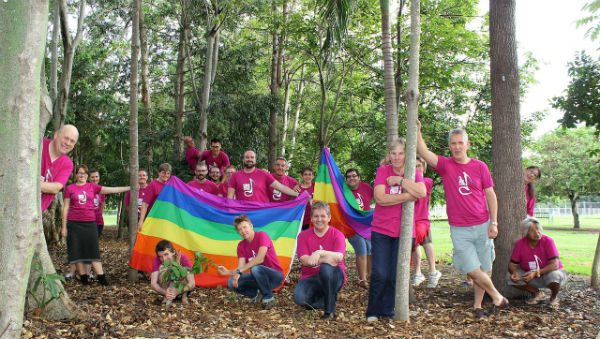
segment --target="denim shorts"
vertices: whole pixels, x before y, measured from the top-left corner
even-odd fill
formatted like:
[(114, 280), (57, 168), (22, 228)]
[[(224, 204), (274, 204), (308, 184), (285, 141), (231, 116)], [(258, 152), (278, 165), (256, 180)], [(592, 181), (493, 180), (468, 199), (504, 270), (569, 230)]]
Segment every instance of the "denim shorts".
[(355, 234), (355, 235), (348, 239), (348, 240), (354, 249), (355, 253), (356, 256), (360, 256), (371, 255), (371, 240), (365, 238), (358, 234)]
[(488, 231), (489, 221), (482, 224), (466, 227), (450, 226), (451, 233), (451, 237), (453, 244), (453, 266), (459, 271), (463, 273), (469, 273), (474, 271), (479, 268), (485, 272), (490, 272), (492, 268), (492, 264), (495, 258), (494, 244), (493, 239), (488, 239)]

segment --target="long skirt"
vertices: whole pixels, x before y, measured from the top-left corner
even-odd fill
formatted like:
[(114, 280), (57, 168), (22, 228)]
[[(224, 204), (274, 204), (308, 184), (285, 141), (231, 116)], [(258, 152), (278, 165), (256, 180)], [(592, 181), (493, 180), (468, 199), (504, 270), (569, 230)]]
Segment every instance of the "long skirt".
[(88, 222), (74, 221), (67, 221), (67, 246), (68, 260), (70, 264), (81, 262), (100, 262), (100, 257), (98, 231), (95, 221)]

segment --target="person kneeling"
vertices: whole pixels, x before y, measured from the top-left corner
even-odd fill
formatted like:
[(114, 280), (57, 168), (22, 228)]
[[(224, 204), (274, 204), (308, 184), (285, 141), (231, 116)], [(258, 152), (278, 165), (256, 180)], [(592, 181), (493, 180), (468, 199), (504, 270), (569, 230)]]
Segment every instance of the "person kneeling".
[[(150, 275), (151, 284), (151, 288), (158, 293), (164, 296), (163, 303), (169, 304), (176, 300), (181, 299), (183, 304), (189, 304), (188, 296), (191, 290), (195, 289), (195, 283), (194, 276), (191, 271), (192, 269), (192, 264), (186, 255), (176, 252), (172, 244), (166, 240), (162, 240), (155, 246), (155, 251), (157, 255), (153, 263), (151, 277)], [(182, 267), (190, 269), (183, 281), (177, 282), (171, 281), (168, 277), (170, 267), (164, 263), (169, 261), (179, 263)], [(176, 287), (177, 283), (183, 284), (183, 292)]]
[(229, 288), (243, 295), (253, 299), (257, 302), (261, 302), (261, 295), (263, 308), (268, 309), (275, 305), (275, 299), (273, 295), (273, 290), (283, 283), (284, 275), (272, 242), (267, 233), (260, 231), (254, 231), (253, 226), (249, 218), (245, 215), (240, 215), (234, 219), (234, 224), (238, 232), (243, 239), (239, 243), (237, 248), (238, 266), (236, 270), (229, 270), (223, 266), (218, 266), (218, 273), (222, 275), (231, 275), (227, 283)]
[(346, 279), (344, 259), (346, 251), (346, 244), (344, 235), (338, 230), (328, 225), (331, 219), (331, 213), (328, 205), (322, 202), (316, 202), (311, 209), (311, 220), (314, 227), (301, 232), (298, 237), (297, 244), (297, 254), (302, 265), (300, 279), (294, 291), (294, 298), (296, 303), (308, 308), (319, 309), (323, 308), (325, 312), (321, 319), (325, 320), (334, 319), (335, 315), (337, 296)]
[(520, 226), (522, 234), (526, 233), (526, 236), (516, 242), (514, 246), (510, 262), (508, 268), (507, 283), (519, 289), (527, 291), (533, 294), (533, 297), (527, 301), (527, 304), (534, 305), (539, 303), (545, 299), (545, 295), (541, 288), (549, 288), (551, 292), (549, 303), (553, 309), (559, 309), (559, 300), (558, 295), (560, 288), (566, 284), (567, 276), (559, 259), (559, 255), (554, 240), (548, 236), (544, 235), (542, 227), (537, 219), (529, 217), (522, 221)]

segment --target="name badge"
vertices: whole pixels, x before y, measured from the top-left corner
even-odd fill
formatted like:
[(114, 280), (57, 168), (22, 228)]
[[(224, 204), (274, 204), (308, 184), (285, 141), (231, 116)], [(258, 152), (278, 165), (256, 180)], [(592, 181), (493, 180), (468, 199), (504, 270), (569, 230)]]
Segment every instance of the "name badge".
[(393, 186), (391, 187), (390, 188), (390, 194), (400, 194), (400, 186)]
[(536, 261), (530, 261), (529, 263), (528, 261), (529, 269), (530, 270), (536, 270), (538, 269)]
[(243, 184), (243, 190), (245, 191), (249, 191), (251, 190), (251, 186), (248, 182), (247, 184)]

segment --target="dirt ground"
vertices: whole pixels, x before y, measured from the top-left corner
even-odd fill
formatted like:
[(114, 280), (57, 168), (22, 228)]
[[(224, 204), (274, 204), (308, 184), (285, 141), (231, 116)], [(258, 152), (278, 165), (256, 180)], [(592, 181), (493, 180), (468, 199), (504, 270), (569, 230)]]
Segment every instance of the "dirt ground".
[[(320, 321), (321, 311), (308, 311), (293, 303), (293, 289), (299, 274), (298, 267), (294, 268), (291, 276), (292, 284), (283, 288), (276, 296), (278, 305), (267, 311), (225, 289), (198, 289), (193, 292), (190, 305), (177, 304), (164, 306), (146, 281), (134, 283), (127, 282), (127, 243), (115, 239), (116, 231), (108, 229), (101, 242), (103, 261), (110, 285), (104, 288), (95, 282), (86, 287), (75, 281), (67, 282), (65, 287), (69, 295), (85, 314), (83, 318), (65, 321), (47, 321), (28, 313), (26, 317), (22, 338), (86, 338), (90, 337), (111, 338), (197, 338), (201, 337), (220, 338), (478, 338), (597, 338), (600, 334), (600, 292), (589, 289), (589, 278), (571, 275), (567, 288), (561, 296), (561, 309), (555, 312), (545, 305), (528, 306), (524, 300), (511, 300), (511, 308), (479, 321), (474, 319), (471, 309), (472, 289), (461, 286), (462, 276), (457, 274), (450, 266), (438, 265), (443, 274), (437, 289), (428, 289), (425, 282), (415, 290), (417, 303), (411, 306), (411, 322), (380, 321), (366, 324), (364, 315), (366, 308), (368, 292), (358, 287), (353, 257), (347, 258), (348, 282), (340, 292), (337, 309), (338, 317), (336, 321)], [(65, 248), (55, 248), (50, 251), (58, 270), (63, 273), (67, 270)]]

